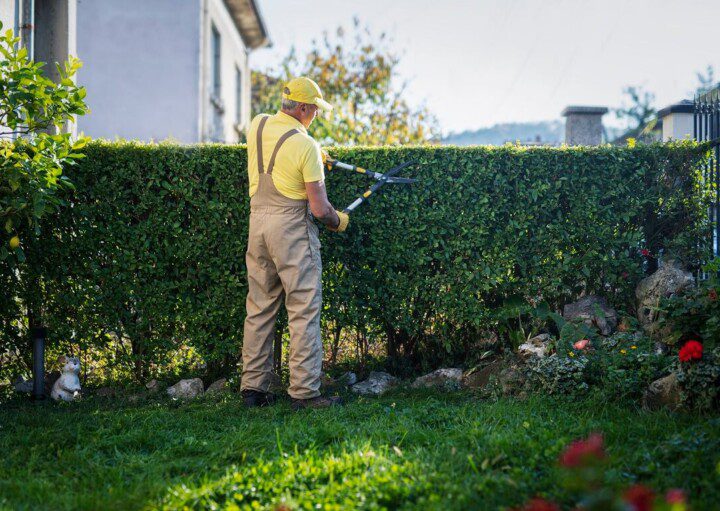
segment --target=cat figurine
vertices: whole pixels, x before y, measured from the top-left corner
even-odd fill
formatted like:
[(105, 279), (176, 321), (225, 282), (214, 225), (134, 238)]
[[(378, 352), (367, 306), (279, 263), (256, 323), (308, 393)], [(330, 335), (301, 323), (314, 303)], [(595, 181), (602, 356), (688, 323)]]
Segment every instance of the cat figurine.
[(80, 362), (78, 358), (63, 356), (59, 357), (58, 362), (62, 365), (61, 376), (53, 385), (51, 393), (51, 397), (56, 401), (73, 401), (80, 398), (81, 385), (79, 380)]

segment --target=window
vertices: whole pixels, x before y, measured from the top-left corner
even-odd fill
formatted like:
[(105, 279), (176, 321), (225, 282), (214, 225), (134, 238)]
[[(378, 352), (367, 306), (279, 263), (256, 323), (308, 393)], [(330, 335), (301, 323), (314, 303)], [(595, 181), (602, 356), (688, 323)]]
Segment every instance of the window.
[(235, 117), (235, 121), (237, 125), (242, 125), (242, 102), (243, 96), (242, 77), (242, 73), (239, 67), (236, 65), (235, 72), (236, 98)]
[(211, 77), (212, 81), (211, 85), (212, 95), (218, 99), (220, 98), (221, 82), (221, 43), (220, 34), (215, 25), (213, 24), (211, 28), (211, 50), (212, 54), (211, 61)]

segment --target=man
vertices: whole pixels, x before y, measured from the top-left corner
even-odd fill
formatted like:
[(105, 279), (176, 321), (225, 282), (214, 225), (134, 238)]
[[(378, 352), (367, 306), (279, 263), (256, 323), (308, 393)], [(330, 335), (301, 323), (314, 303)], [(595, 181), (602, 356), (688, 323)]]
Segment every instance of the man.
[(321, 396), (319, 391), (323, 354), (320, 328), (321, 296), (321, 259), (317, 225), (312, 221), (313, 216), (332, 231), (341, 232), (347, 228), (349, 215), (335, 210), (328, 200), (324, 183), (323, 157), (320, 147), (306, 132), (320, 108), (329, 111), (333, 107), (324, 100), (319, 86), (309, 78), (302, 77), (291, 80), (283, 89), (281, 111), (274, 115), (260, 115), (253, 119), (248, 134), (248, 168), (251, 202), (248, 247), (246, 255), (248, 281), (247, 316), (244, 327), (242, 393), (246, 406), (264, 406), (274, 403), (274, 396), (268, 392), (273, 362), (273, 344), (276, 316), (283, 299), (287, 310), (290, 334), (290, 385), (288, 391), (292, 399), (292, 409), (328, 407), (338, 402), (334, 399)]

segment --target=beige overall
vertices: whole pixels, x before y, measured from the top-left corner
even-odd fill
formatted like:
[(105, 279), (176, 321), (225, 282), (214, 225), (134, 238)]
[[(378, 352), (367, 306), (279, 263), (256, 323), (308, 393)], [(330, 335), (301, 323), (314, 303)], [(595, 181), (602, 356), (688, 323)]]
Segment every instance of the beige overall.
[(320, 329), (321, 295), (321, 268), (320, 245), (317, 226), (313, 223), (307, 200), (291, 199), (280, 193), (273, 183), (272, 173), (276, 156), (285, 140), (299, 131), (291, 129), (279, 139), (274, 149), (266, 173), (263, 166), (262, 133), (267, 116), (260, 121), (257, 133), (257, 153), (259, 181), (257, 190), (251, 199), (248, 246), (246, 256), (248, 282), (247, 317), (244, 324), (242, 390), (268, 391), (273, 363), (273, 344), (276, 318), (283, 296), (288, 315), (290, 338), (289, 364), (290, 384), (288, 392), (292, 398), (305, 399), (320, 395), (319, 389), (323, 355)]

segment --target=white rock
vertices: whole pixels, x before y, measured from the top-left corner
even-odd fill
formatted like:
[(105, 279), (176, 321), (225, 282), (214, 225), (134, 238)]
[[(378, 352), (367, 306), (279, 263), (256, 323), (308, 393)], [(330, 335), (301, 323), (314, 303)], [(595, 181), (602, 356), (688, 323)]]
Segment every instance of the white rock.
[(454, 386), (458, 388), (461, 386), (463, 374), (462, 369), (458, 368), (441, 368), (428, 374), (418, 377), (411, 386), (414, 388), (444, 387), (449, 388)]
[(221, 392), (227, 390), (227, 378), (221, 378), (209, 385), (205, 392), (210, 393)]
[(180, 399), (193, 399), (200, 396), (204, 393), (204, 386), (202, 380), (198, 377), (193, 379), (189, 379), (181, 380), (176, 384), (167, 389), (167, 393), (170, 397)]
[(525, 358), (532, 356), (536, 356), (542, 358), (548, 355), (549, 347), (551, 340), (550, 334), (541, 334), (532, 338), (518, 347), (518, 354)]
[(357, 383), (357, 375), (353, 372), (347, 372), (345, 373), (339, 377), (337, 381), (342, 384), (347, 386), (351, 386)]
[(366, 395), (380, 395), (388, 390), (398, 382), (398, 379), (387, 373), (383, 372), (371, 372), (367, 380), (352, 385), (351, 390), (359, 394)]

